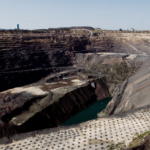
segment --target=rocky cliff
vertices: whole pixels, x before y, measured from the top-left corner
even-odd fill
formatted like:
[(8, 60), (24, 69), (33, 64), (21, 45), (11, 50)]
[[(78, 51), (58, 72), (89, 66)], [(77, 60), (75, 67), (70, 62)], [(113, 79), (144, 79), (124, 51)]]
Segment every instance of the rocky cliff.
[[(65, 121), (69, 119), (69, 118), (95, 102), (95, 101), (103, 99), (110, 96), (110, 94), (106, 85), (106, 78), (102, 78), (94, 81), (96, 85), (95, 89), (89, 84), (84, 81), (77, 79), (69, 79), (64, 82), (64, 81), (55, 82), (41, 86), (22, 88), (15, 88), (1, 93), (0, 98), (0, 112), (1, 110), (0, 116), (1, 120), (0, 121), (0, 137), (12, 135), (18, 133), (23, 133), (47, 128), (54, 127), (61, 125)], [(59, 85), (61, 83), (59, 88), (54, 87), (55, 84)]]
[(78, 51), (84, 49), (85, 46), (89, 41), (87, 37), (73, 37), (69, 35), (50, 35), (46, 33), (44, 34), (37, 33), (19, 34), (8, 33), (6, 34), (1, 34), (0, 37), (0, 81), (1, 85), (0, 87), (0, 91), (4, 91), (4, 90), (32, 83), (37, 81), (45, 77), (50, 74), (61, 71), (66, 70), (64, 67), (74, 66), (74, 57), (73, 50), (77, 50)]
[[(147, 80), (149, 77), (149, 69), (145, 68), (149, 65), (147, 61), (148, 61), (150, 57), (148, 55), (132, 54), (120, 53), (122, 54), (116, 53), (100, 53), (94, 54), (90, 53), (92, 54), (77, 54), (76, 57), (76, 63), (79, 68), (85, 68), (91, 71), (91, 73), (84, 73), (84, 76), (99, 78), (102, 77), (106, 77), (106, 80), (107, 86), (112, 97), (113, 97), (109, 104), (107, 105), (106, 109), (99, 113), (98, 116), (101, 117), (107, 116), (117, 112), (120, 113), (127, 111), (134, 108), (138, 108), (146, 105), (149, 104), (146, 94), (148, 94), (148, 88), (149, 83)], [(134, 99), (130, 98), (135, 95)], [(135, 89), (140, 89), (140, 92), (139, 90)], [(83, 72), (82, 75), (83, 77)], [(146, 84), (144, 83), (147, 82)]]

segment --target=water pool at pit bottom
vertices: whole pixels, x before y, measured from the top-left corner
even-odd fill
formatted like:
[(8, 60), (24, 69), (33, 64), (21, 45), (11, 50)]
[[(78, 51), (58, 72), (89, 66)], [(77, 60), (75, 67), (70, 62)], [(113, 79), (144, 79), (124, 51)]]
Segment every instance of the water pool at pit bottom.
[(102, 110), (106, 108), (107, 105), (112, 98), (113, 97), (108, 97), (110, 98), (106, 98), (102, 100), (97, 101), (93, 104), (82, 111), (78, 113), (71, 118), (64, 122), (61, 126), (71, 125), (80, 123), (84, 122), (94, 119), (98, 118), (97, 117), (97, 113), (101, 112)]

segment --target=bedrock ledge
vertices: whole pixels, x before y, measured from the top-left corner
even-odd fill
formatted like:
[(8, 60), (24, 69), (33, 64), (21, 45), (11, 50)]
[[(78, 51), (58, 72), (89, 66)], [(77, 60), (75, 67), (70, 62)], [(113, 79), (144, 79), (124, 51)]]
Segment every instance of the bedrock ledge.
[(0, 109), (1, 110), (0, 117), (1, 118), (0, 123), (0, 138), (7, 136), (8, 137), (15, 134), (21, 133), (25, 133), (30, 131), (41, 130), (41, 129), (57, 127), (77, 113), (81, 111), (92, 104), (97, 101), (111, 96), (110, 95), (106, 83), (106, 78), (94, 79), (93, 81), (96, 85), (94, 89), (87, 81), (82, 82), (78, 82), (71, 86), (66, 86), (49, 90), (48, 85), (39, 86), (35, 87), (22, 87), (8, 90), (4, 92), (1, 92), (0, 101), (1, 102)]

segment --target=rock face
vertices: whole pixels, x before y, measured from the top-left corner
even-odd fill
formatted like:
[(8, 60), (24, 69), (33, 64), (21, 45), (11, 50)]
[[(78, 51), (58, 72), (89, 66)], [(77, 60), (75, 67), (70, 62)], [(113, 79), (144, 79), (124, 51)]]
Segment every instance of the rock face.
[[(74, 37), (67, 35), (53, 35), (36, 33), (21, 34), (15, 35), (17, 34), (9, 33), (11, 34), (6, 34), (0, 35), (0, 55), (1, 53), (0, 60), (0, 82), (1, 84), (0, 91), (3, 91), (11, 88), (20, 86), (32, 83), (37, 81), (45, 77), (50, 74), (61, 71), (65, 70), (64, 67), (74, 66), (74, 55), (72, 51), (75, 50), (80, 50), (84, 49), (85, 45), (88, 44), (89, 39), (86, 37)], [(71, 46), (74, 45), (74, 47)]]
[(133, 76), (128, 79), (128, 82), (125, 90), (122, 96), (122, 98), (120, 104), (118, 104), (116, 110), (115, 108), (114, 114), (116, 114), (128, 111), (128, 110), (137, 108), (145, 106), (149, 104), (150, 90), (150, 70), (149, 65), (150, 67), (150, 62), (148, 59), (142, 66)]
[[(149, 79), (148, 81), (149, 75), (149, 71), (147, 68), (146, 64), (148, 64), (149, 56), (145, 57), (145, 56), (142, 58), (138, 58), (138, 61), (140, 61), (140, 59), (144, 62), (143, 64), (138, 71), (134, 71), (135, 73), (134, 75), (128, 76), (127, 76), (126, 80), (124, 80), (119, 87), (119, 88), (116, 92), (114, 89), (112, 96), (113, 94), (113, 98), (111, 102), (107, 105), (106, 109), (99, 113), (98, 116), (100, 117), (107, 116), (113, 114), (117, 114), (129, 111), (129, 110), (139, 108), (145, 106), (147, 106), (149, 103), (148, 99), (149, 95)], [(135, 59), (135, 63), (137, 63), (136, 59)], [(134, 63), (134, 62), (132, 62), (132, 66)]]
[[(143, 65), (146, 63), (149, 58), (149, 56), (141, 55), (129, 54), (131, 55), (124, 54), (110, 53), (99, 53), (95, 54), (77, 54), (76, 57), (77, 62), (75, 63), (80, 67), (85, 68), (90, 70), (91, 72), (92, 73), (86, 76), (101, 77), (106, 77), (106, 82), (110, 93), (113, 98), (107, 106), (105, 110), (104, 110), (97, 115), (100, 117), (107, 116), (117, 112), (120, 113), (134, 108), (138, 108), (146, 105), (149, 104), (148, 99), (147, 101), (146, 93), (148, 94), (148, 83), (147, 81), (147, 87), (144, 81), (141, 86), (145, 84), (145, 88), (143, 92), (141, 91), (143, 93), (143, 97), (138, 90), (136, 94), (134, 91), (136, 97), (132, 98), (134, 99), (128, 99), (128, 103), (126, 97), (130, 98), (128, 97), (135, 95), (128, 91), (131, 81), (132, 83), (134, 78), (134, 83), (137, 83), (139, 87), (139, 83), (143, 80), (148, 78), (148, 72), (150, 71), (143, 67), (141, 71), (137, 69), (141, 66), (143, 62), (145, 62)], [(135, 107), (133, 107), (134, 103), (136, 103)], [(140, 95), (141, 99), (138, 99)], [(137, 103), (139, 103), (140, 104), (138, 106)], [(144, 77), (145, 74), (145, 79)], [(130, 96), (128, 95), (131, 94)]]
[[(99, 31), (99, 36), (90, 36), (88, 32), (83, 32), (71, 29), (80, 29), (74, 27), (72, 28), (59, 29), (55, 30), (53, 29), (46, 30), (24, 31), (0, 31), (0, 82), (1, 84), (0, 91), (3, 91), (12, 88), (29, 84), (37, 81), (45, 77), (50, 74), (61, 71), (66, 70), (66, 67), (75, 65), (75, 53), (104, 52), (111, 52), (124, 53), (131, 54), (129, 53), (138, 54), (148, 54), (150, 53), (149, 49), (150, 45), (149, 40), (149, 33), (129, 33), (109, 32)], [(92, 28), (88, 27), (79, 27), (84, 30), (85, 29), (91, 31), (96, 31)]]
[[(22, 133), (53, 127), (60, 125), (74, 115), (88, 106), (97, 101), (97, 97), (100, 100), (110, 96), (109, 92), (107, 87), (105, 78), (101, 78), (94, 81), (96, 85), (94, 89), (91, 85), (86, 83), (87, 82), (82, 82), (76, 79), (65, 82), (75, 82), (72, 86), (68, 86), (52, 89), (51, 85), (31, 87), (27, 88), (17, 88), (6, 91), (1, 93), (0, 100), (1, 103), (0, 108), (1, 112), (0, 117), (1, 118), (0, 122), (0, 126), (1, 130), (0, 137), (12, 135), (18, 133)], [(37, 126), (33, 126), (33, 124), (36, 125)]]

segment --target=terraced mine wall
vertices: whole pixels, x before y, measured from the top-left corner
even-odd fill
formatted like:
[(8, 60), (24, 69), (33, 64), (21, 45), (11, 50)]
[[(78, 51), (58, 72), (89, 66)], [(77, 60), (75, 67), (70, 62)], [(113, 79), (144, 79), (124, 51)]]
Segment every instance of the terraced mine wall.
[(15, 87), (26, 85), (35, 82), (48, 75), (53, 73), (62, 71), (66, 67), (71, 66), (71, 67), (75, 66), (75, 57), (76, 53), (88, 53), (93, 52), (95, 53), (102, 52), (131, 53), (136, 54), (149, 54), (150, 44), (149, 33), (140, 33), (132, 32), (134, 33), (129, 33), (110, 31), (105, 31), (99, 32), (97, 36), (91, 36), (85, 32), (79, 31), (74, 31), (75, 33), (72, 31), (67, 29), (63, 30), (54, 30), (49, 30), (25, 31), (21, 30), (17, 31), (18, 30), (6, 31), (0, 31), (0, 82), (1, 84), (0, 91), (2, 91)]
[[(58, 35), (38, 34), (15, 34), (11, 33), (13, 34), (8, 34), (0, 35), (0, 82), (1, 84), (0, 91), (2, 91), (15, 87), (21, 86), (35, 82), (45, 77), (50, 74), (61, 71), (66, 70), (62, 68), (72, 66), (74, 65), (74, 55), (73, 50), (77, 50), (78, 51), (84, 49), (86, 45), (89, 41), (87, 37), (71, 37), (70, 35), (66, 35), (66, 37), (63, 37), (63, 35)], [(75, 45), (74, 48), (72, 48), (72, 45)]]

